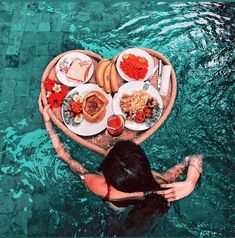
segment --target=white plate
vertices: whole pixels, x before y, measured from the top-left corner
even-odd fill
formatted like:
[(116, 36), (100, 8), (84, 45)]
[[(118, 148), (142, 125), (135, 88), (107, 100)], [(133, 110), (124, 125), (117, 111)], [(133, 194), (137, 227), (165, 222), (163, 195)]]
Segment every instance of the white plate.
[(88, 92), (93, 91), (98, 91), (102, 93), (108, 100), (109, 102), (107, 106), (106, 107), (106, 112), (105, 116), (101, 122), (97, 123), (91, 123), (83, 119), (80, 124), (76, 125), (77, 126), (70, 125), (65, 122), (63, 110), (63, 106), (61, 107), (62, 109), (62, 117), (65, 124), (71, 131), (79, 135), (84, 136), (89, 136), (97, 134), (105, 129), (107, 125), (107, 120), (112, 114), (113, 116), (112, 103), (112, 99), (111, 95), (104, 92), (105, 91), (95, 84), (85, 84), (80, 86), (79, 86), (70, 91), (66, 97), (77, 92), (78, 92), (80, 96), (84, 97)]
[[(120, 114), (124, 116), (125, 117), (126, 115), (122, 110), (120, 106), (120, 101), (123, 95), (124, 94), (128, 94), (130, 95), (136, 91), (143, 90), (143, 87), (145, 83), (143, 82), (133, 81), (135, 82), (129, 82), (121, 86), (116, 94), (114, 95), (113, 100), (113, 111), (115, 115)], [(150, 127), (144, 123), (137, 123), (133, 121), (127, 120), (126, 119), (125, 126), (126, 128), (137, 131), (140, 131), (148, 129)], [(160, 118), (163, 108), (163, 105), (161, 97), (157, 90), (151, 85), (149, 85), (149, 87), (147, 91), (147, 93), (153, 97), (158, 101), (158, 105), (160, 109), (160, 113), (161, 111), (159, 118)]]
[[(116, 63), (116, 66), (119, 74), (124, 80), (129, 81), (144, 81), (148, 79), (153, 71), (154, 67), (154, 63), (153, 59), (150, 54), (143, 50), (138, 48), (131, 48), (122, 52), (119, 56)], [(144, 57), (148, 62), (148, 70), (146, 75), (143, 80), (138, 80), (131, 78), (125, 74), (121, 68), (120, 69), (120, 64), (123, 59), (123, 54), (135, 54), (133, 55)]]
[[(75, 87), (81, 85), (82, 85), (88, 81), (91, 77), (93, 73), (94, 69), (94, 65), (91, 58), (88, 56), (82, 53), (76, 52), (71, 53), (66, 54), (57, 62), (56, 67), (56, 74), (59, 81), (65, 85), (69, 86), (70, 87)], [(81, 62), (87, 61), (91, 61), (92, 63), (92, 65), (89, 71), (87, 79), (85, 82), (80, 82), (73, 80), (67, 78), (66, 74), (60, 71), (60, 63), (61, 63), (67, 58), (68, 60), (72, 59), (77, 58), (81, 59)]]

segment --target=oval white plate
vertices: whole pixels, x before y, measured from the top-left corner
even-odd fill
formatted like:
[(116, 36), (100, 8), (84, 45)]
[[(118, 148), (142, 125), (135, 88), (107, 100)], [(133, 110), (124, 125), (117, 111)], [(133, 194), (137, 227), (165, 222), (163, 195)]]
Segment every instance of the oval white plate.
[[(143, 90), (144, 82), (135, 81), (133, 82), (129, 82), (121, 86), (116, 94), (114, 95), (113, 100), (113, 110), (114, 114), (120, 114), (124, 116), (125, 117), (126, 115), (122, 110), (120, 106), (120, 101), (124, 93), (125, 94), (131, 94), (135, 92), (136, 91)], [(127, 120), (126, 119), (125, 126), (126, 128), (137, 131), (140, 131), (148, 129), (150, 127), (144, 123), (137, 123), (133, 121)], [(163, 107), (163, 105), (161, 97), (157, 90), (151, 85), (149, 85), (148, 91), (146, 92), (157, 100), (159, 105), (158, 105), (162, 114)], [(161, 114), (160, 114), (159, 119), (161, 115)]]
[[(76, 52), (72, 52), (74, 53), (70, 53), (66, 54), (57, 62), (56, 67), (56, 74), (59, 81), (65, 85), (69, 86), (70, 87), (75, 87), (81, 85), (82, 85), (88, 81), (91, 77), (93, 73), (94, 69), (94, 65), (91, 58), (88, 56), (82, 53)], [(91, 61), (92, 63), (92, 65), (89, 71), (87, 79), (85, 82), (80, 82), (73, 80), (67, 78), (66, 74), (60, 71), (60, 66), (59, 66), (62, 61), (67, 58), (68, 58), (72, 59), (77, 58), (81, 59), (81, 62), (87, 61)]]
[(97, 123), (91, 123), (83, 119), (80, 124), (79, 124), (75, 126), (66, 124), (65, 120), (64, 119), (63, 107), (61, 107), (62, 109), (61, 114), (62, 112), (62, 117), (65, 124), (71, 131), (79, 135), (84, 136), (91, 136), (97, 134), (105, 129), (107, 125), (107, 120), (112, 114), (113, 116), (112, 103), (112, 99), (111, 95), (104, 92), (105, 91), (95, 84), (85, 84), (77, 87), (71, 90), (66, 97), (76, 92), (78, 92), (80, 96), (84, 97), (88, 92), (93, 91), (98, 91), (100, 92), (107, 98), (109, 102), (107, 106), (106, 107), (106, 112), (105, 116), (101, 122)]
[[(116, 66), (119, 74), (124, 80), (129, 81), (144, 81), (148, 79), (153, 71), (154, 67), (154, 63), (153, 59), (150, 54), (143, 50), (138, 48), (131, 48), (122, 52), (119, 56), (116, 63)], [(123, 54), (135, 54), (133, 55), (144, 57), (148, 62), (148, 70), (146, 75), (143, 80), (138, 80), (131, 78), (125, 74), (121, 68), (120, 69), (120, 64), (123, 59)]]

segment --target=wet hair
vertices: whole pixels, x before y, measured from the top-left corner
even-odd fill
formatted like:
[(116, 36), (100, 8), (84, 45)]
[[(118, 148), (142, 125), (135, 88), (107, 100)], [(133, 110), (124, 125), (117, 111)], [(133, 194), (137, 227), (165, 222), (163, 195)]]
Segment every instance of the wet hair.
[[(120, 191), (129, 193), (136, 192), (144, 192), (155, 191), (160, 190), (160, 185), (154, 178), (151, 171), (150, 164), (147, 157), (145, 153), (140, 146), (131, 141), (118, 141), (114, 146), (108, 153), (107, 155), (101, 163), (98, 170), (102, 171), (108, 185), (112, 186), (116, 189)], [(155, 215), (160, 215), (166, 213), (168, 209), (168, 204), (166, 200), (161, 196), (154, 193), (149, 194), (145, 195), (145, 199), (139, 201), (138, 206), (135, 206), (133, 210), (128, 214), (135, 220), (139, 215), (142, 219), (146, 219), (146, 216), (150, 218)]]

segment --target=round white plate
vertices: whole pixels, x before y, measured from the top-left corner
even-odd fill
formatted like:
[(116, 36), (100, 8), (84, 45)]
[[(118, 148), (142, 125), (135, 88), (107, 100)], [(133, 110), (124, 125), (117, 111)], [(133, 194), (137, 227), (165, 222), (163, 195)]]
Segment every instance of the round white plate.
[[(56, 67), (56, 74), (59, 81), (65, 85), (69, 86), (70, 87), (75, 87), (81, 85), (82, 85), (88, 81), (91, 77), (93, 73), (94, 69), (94, 65), (91, 58), (88, 56), (82, 53), (76, 52), (72, 52), (74, 53), (70, 53), (66, 54), (57, 62)], [(71, 59), (75, 59), (73, 58), (77, 58), (81, 59), (81, 62), (87, 61), (91, 61), (92, 63), (92, 65), (89, 71), (87, 79), (85, 82), (80, 82), (73, 80), (67, 78), (66, 74), (60, 71), (60, 63), (64, 61), (64, 59), (68, 59), (68, 61)]]
[[(116, 66), (119, 74), (124, 80), (129, 81), (144, 81), (148, 79), (153, 71), (154, 67), (154, 63), (153, 59), (149, 53), (148, 53), (144, 50), (137, 48), (131, 48), (122, 52), (119, 56), (116, 63)], [(144, 57), (148, 62), (148, 70), (146, 75), (143, 80), (138, 80), (131, 78), (125, 74), (121, 68), (120, 69), (120, 64), (123, 59), (123, 54), (135, 54), (133, 55)]]
[(63, 110), (63, 106), (61, 107), (62, 109), (62, 117), (65, 124), (71, 131), (79, 135), (84, 136), (91, 136), (97, 134), (105, 129), (107, 125), (107, 120), (112, 114), (113, 116), (112, 103), (112, 99), (111, 95), (104, 92), (105, 91), (95, 84), (85, 84), (80, 86), (79, 86), (70, 91), (66, 97), (77, 92), (78, 92), (80, 96), (84, 97), (88, 92), (93, 91), (98, 91), (102, 93), (108, 100), (109, 102), (107, 106), (106, 107), (106, 113), (104, 118), (100, 122), (96, 123), (91, 123), (83, 119), (80, 124), (75, 125), (77, 126), (70, 125), (65, 122)]
[[(121, 86), (116, 94), (114, 95), (113, 100), (113, 111), (115, 115), (120, 114), (124, 116), (125, 117), (126, 115), (122, 110), (120, 106), (120, 101), (123, 95), (124, 94), (128, 94), (130, 95), (136, 91), (143, 90), (143, 85), (144, 87), (145, 82), (133, 81), (134, 82), (129, 82)], [(140, 131), (148, 129), (150, 127), (144, 123), (137, 123), (133, 121), (127, 120), (126, 119), (125, 126), (126, 128), (137, 131)], [(160, 109), (160, 113), (161, 111), (159, 118), (160, 118), (163, 108), (163, 105), (161, 97), (157, 90), (151, 85), (149, 85), (149, 87), (147, 91), (147, 93), (153, 97), (158, 101), (158, 105)]]

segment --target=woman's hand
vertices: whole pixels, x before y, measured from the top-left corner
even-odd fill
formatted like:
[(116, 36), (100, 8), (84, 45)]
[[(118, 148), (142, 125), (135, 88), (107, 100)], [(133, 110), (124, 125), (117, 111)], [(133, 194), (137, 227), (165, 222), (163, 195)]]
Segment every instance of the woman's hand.
[(39, 112), (41, 113), (41, 114), (45, 122), (51, 121), (50, 120), (50, 118), (48, 114), (48, 110), (50, 107), (50, 105), (49, 104), (44, 107), (43, 108), (42, 99), (41, 92), (38, 99)]
[(186, 180), (186, 181), (181, 182), (177, 182), (169, 184), (160, 184), (161, 188), (169, 188), (165, 190), (157, 191), (156, 193), (163, 196), (168, 202), (170, 202), (178, 200), (187, 196), (194, 190), (195, 185), (196, 184), (191, 181)]

